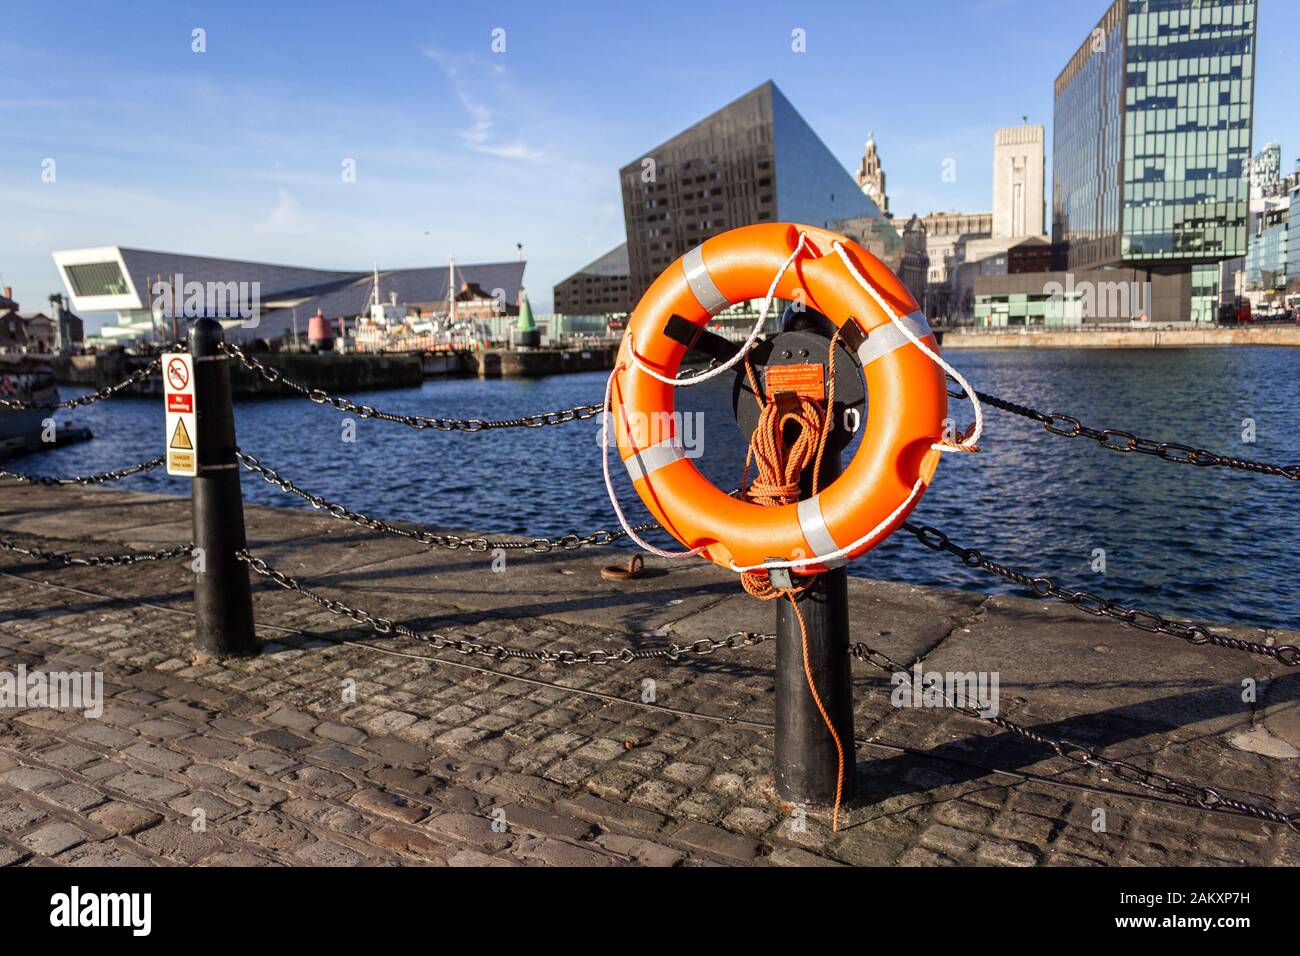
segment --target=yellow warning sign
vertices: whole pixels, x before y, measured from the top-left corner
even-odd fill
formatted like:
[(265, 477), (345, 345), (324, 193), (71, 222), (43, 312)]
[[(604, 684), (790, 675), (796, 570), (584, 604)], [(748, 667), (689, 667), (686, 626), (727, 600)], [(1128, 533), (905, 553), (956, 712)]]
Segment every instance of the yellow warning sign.
[(176, 426), (170, 442), (169, 447), (174, 449), (193, 450), (193, 445), (185, 426), (184, 418), (177, 418)]
[(195, 471), (196, 465), (193, 452), (185, 451), (169, 451), (168, 463), (169, 473), (185, 475), (192, 475)]

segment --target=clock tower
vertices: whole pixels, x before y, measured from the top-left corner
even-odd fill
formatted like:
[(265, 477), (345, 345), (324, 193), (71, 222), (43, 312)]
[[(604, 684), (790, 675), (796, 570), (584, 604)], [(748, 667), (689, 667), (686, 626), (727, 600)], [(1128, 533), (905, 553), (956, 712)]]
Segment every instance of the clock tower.
[(873, 132), (871, 132), (865, 145), (864, 152), (855, 177), (860, 188), (880, 209), (881, 213), (886, 217), (890, 216), (886, 186), (886, 176), (882, 169), (877, 151)]

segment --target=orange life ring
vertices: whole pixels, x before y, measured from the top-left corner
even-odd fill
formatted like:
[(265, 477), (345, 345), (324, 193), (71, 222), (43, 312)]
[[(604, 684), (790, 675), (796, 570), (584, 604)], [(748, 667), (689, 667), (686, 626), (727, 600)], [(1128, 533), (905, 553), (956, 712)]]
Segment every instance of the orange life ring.
[[(643, 296), (628, 323), (610, 385), (613, 428), (621, 457), (643, 502), (669, 534), (721, 566), (737, 570), (775, 560), (804, 561), (794, 573), (818, 573), (874, 548), (907, 517), (932, 479), (941, 452), (935, 447), (943, 435), (948, 398), (943, 370), (909, 340), (852, 275), (834, 249), (836, 242), (899, 317), (937, 355), (937, 344), (912, 296), (890, 269), (863, 248), (835, 232), (804, 225), (777, 223), (741, 227), (708, 239), (665, 270)], [(675, 388), (638, 367), (638, 363), (671, 379), (677, 373), (687, 347), (664, 334), (666, 322), (675, 314), (700, 327), (731, 304), (765, 297), (774, 277), (797, 249), (802, 235), (805, 246), (776, 284), (776, 297), (803, 302), (832, 320), (863, 365), (869, 400), (866, 428), (857, 452), (839, 477), (817, 495), (796, 504), (765, 506), (735, 498), (709, 483), (684, 452), (673, 414)], [(872, 539), (831, 562), (806, 561), (842, 550), (870, 534)], [(647, 434), (646, 422), (663, 423), (661, 434)]]

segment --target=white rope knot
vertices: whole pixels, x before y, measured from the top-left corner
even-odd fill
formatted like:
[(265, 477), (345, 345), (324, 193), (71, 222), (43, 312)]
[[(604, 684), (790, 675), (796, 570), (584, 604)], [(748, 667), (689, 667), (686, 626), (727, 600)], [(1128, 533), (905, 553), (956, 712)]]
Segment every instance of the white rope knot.
[(900, 317), (872, 284), (868, 282), (855, 265), (839, 241), (834, 241), (832, 245), (852, 277), (872, 298), (909, 341), (958, 382), (972, 403), (975, 420), (958, 441), (946, 440), (932, 444), (932, 449), (940, 451), (978, 452), (977, 443), (983, 429), (983, 418), (982, 407), (973, 389), (962, 375), (939, 355), (923, 343)]

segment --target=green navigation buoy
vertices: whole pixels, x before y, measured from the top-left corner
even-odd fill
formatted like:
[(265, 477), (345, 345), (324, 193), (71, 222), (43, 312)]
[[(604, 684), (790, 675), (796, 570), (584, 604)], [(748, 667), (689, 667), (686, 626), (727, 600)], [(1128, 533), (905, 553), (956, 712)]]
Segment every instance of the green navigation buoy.
[(518, 332), (532, 332), (537, 330), (536, 326), (528, 297), (525, 294), (520, 310), (517, 328)]

